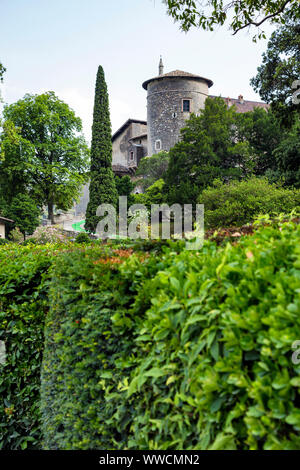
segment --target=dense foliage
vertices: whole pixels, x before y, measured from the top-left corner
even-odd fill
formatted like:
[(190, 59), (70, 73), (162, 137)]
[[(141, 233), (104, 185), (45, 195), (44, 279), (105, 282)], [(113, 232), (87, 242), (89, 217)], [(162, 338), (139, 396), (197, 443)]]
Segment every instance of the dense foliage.
[[(258, 68), (256, 77), (252, 78), (251, 83), (257, 93), (258, 92), (264, 101), (271, 104), (272, 108), (284, 125), (290, 127), (296, 119), (300, 117), (299, 104), (299, 97), (296, 104), (292, 98), (297, 88), (300, 95), (300, 85), (299, 81), (300, 73), (300, 16), (296, 18), (288, 14), (285, 17), (286, 22), (272, 33), (268, 43), (267, 49), (262, 58), (262, 64)], [(295, 88), (292, 87), (294, 82), (297, 83)], [(300, 14), (300, 6), (299, 2), (299, 11)]]
[(229, 21), (230, 28), (234, 35), (245, 28), (252, 26), (259, 28), (257, 34), (258, 38), (265, 37), (264, 33), (260, 28), (266, 21), (277, 23), (283, 23), (285, 20), (285, 12), (290, 9), (292, 18), (299, 21), (300, 15), (299, 3), (298, 0), (277, 0), (276, 2), (271, 0), (242, 0), (226, 2), (219, 0), (200, 1), (192, 0), (162, 0), (167, 6), (167, 12), (174, 20), (179, 22), (183, 31), (187, 31), (192, 27), (199, 27), (209, 31), (214, 30), (217, 26), (222, 25)]
[(157, 204), (161, 205), (162, 203), (166, 202), (166, 195), (164, 191), (165, 183), (162, 178), (156, 181), (150, 186), (146, 189), (145, 193), (134, 194), (134, 202), (137, 204), (144, 204), (148, 211), (152, 210), (151, 209), (151, 204)]
[[(271, 110), (267, 112), (262, 108), (254, 108), (252, 112), (238, 113), (235, 106), (228, 107), (225, 101), (221, 98), (208, 98), (199, 116), (192, 114), (186, 125), (181, 131), (181, 139), (169, 152), (166, 157), (169, 161), (167, 168), (161, 178), (155, 180), (150, 187), (157, 189), (155, 185), (165, 182), (161, 196), (161, 200), (170, 204), (176, 203), (183, 204), (195, 204), (203, 190), (212, 185), (215, 179), (219, 179), (224, 183), (252, 176), (266, 177), (270, 182), (280, 182), (287, 187), (300, 187), (300, 146), (300, 127), (297, 119), (290, 129), (283, 126), (281, 120), (276, 113)], [(156, 168), (159, 154), (146, 160), (145, 165), (140, 164), (139, 168), (140, 172)], [(143, 195), (136, 198), (139, 203), (146, 201), (148, 206), (155, 203), (151, 198), (152, 191), (149, 186)], [(157, 199), (156, 190), (153, 195)], [(149, 181), (153, 178), (144, 178)]]
[(112, 169), (112, 155), (111, 128), (109, 106), (109, 100), (103, 68), (99, 66), (96, 80), (92, 132), (90, 180), (89, 193), (89, 202), (87, 207), (86, 216), (85, 229), (89, 232), (95, 233), (97, 225), (100, 218), (96, 215), (97, 209), (100, 205), (106, 203), (115, 206), (117, 205), (118, 194)]
[[(118, 195), (119, 196), (126, 196), (127, 198), (127, 203), (128, 207), (133, 204), (134, 200), (134, 197), (132, 193), (134, 189), (135, 186), (128, 175), (124, 175), (126, 176), (118, 177), (120, 176), (115, 176), (115, 182)], [(118, 199), (117, 209), (118, 211), (119, 205), (119, 201)]]
[[(253, 172), (257, 177), (277, 170), (277, 161), (274, 156), (274, 152), (283, 138), (284, 133), (277, 118), (274, 113), (270, 110), (268, 112), (263, 108), (256, 107), (250, 112), (242, 113), (238, 114), (237, 119), (239, 123), (237, 127), (240, 137), (246, 139), (249, 143), (254, 151), (253, 156), (254, 163)], [(276, 177), (278, 180), (278, 175)]]
[(44, 281), (46, 275), (53, 260), (54, 247), (34, 248), (8, 244), (0, 247), (0, 290), (1, 296), (0, 307), (0, 341), (4, 341), (6, 349), (6, 363), (0, 365), (0, 449), (15, 449), (38, 448), (41, 444), (40, 417), (39, 405), (40, 385), (40, 369), (42, 357), (44, 338), (44, 325), (46, 313), (48, 308), (47, 293), (47, 287)]
[(14, 221), (15, 226), (19, 228), (25, 239), (25, 234), (31, 235), (40, 223), (41, 209), (37, 205), (35, 201), (27, 194), (23, 194), (19, 193), (12, 200), (12, 202), (9, 208), (5, 213)]
[(76, 236), (75, 241), (77, 243), (90, 243), (91, 241), (90, 237), (89, 236), (86, 232), (81, 232)]
[(165, 179), (169, 203), (195, 204), (200, 192), (216, 178), (227, 180), (231, 178), (239, 178), (248, 174), (253, 170), (255, 163), (255, 151), (242, 133), (239, 116), (234, 107), (229, 108), (222, 98), (207, 98), (204, 109), (200, 111), (200, 117), (193, 115), (186, 123), (186, 127), (181, 130), (182, 139), (169, 151), (170, 160)]
[[(136, 272), (130, 270), (127, 280), (120, 277), (118, 267), (122, 257), (130, 257), (132, 252), (120, 251), (111, 257), (105, 256), (101, 248), (65, 255), (57, 265), (53, 275), (53, 281), (50, 293), (51, 313), (47, 320), (46, 335), (46, 347), (43, 365), (42, 382), (42, 407), (45, 448), (87, 449), (96, 448), (111, 448), (113, 440), (119, 441), (121, 437), (119, 427), (111, 424), (117, 411), (121, 426), (128, 420), (125, 406), (124, 411), (115, 409), (115, 399), (106, 403), (105, 378), (112, 378), (111, 392), (118, 394), (118, 386), (131, 364), (132, 344), (129, 333), (132, 328), (130, 320), (126, 320), (127, 312), (133, 303), (139, 287), (143, 281), (145, 270), (139, 262), (135, 259)], [(113, 328), (111, 320), (114, 313), (119, 320), (120, 327)], [(55, 284), (60, 284), (61, 289), (55, 289)]]
[(280, 143), (273, 153), (275, 158), (276, 164), (275, 176), (279, 177), (284, 179), (286, 185), (294, 186), (300, 189), (300, 120), (297, 120), (291, 129), (285, 133)]
[(105, 252), (104, 248), (87, 248), (62, 255), (54, 268), (50, 291), (50, 310), (46, 324), (46, 344), (42, 376), (42, 402), (44, 447), (54, 449), (300, 449), (299, 382), (300, 366), (292, 362), (292, 343), (300, 338), (300, 253), (299, 248), (300, 226), (289, 221), (278, 225), (264, 227), (251, 237), (246, 237), (237, 244), (218, 247), (207, 241), (200, 252), (178, 250), (179, 244), (164, 248), (160, 257), (122, 249)]
[(233, 181), (228, 184), (224, 184), (220, 181), (215, 181), (213, 186), (206, 188), (199, 197), (199, 203), (204, 204), (205, 210), (205, 225), (210, 228), (223, 227), (228, 227), (233, 225), (240, 226), (244, 224), (252, 222), (260, 214), (266, 214), (272, 216), (291, 211), (297, 208), (300, 212), (300, 190), (285, 189), (275, 184), (269, 184), (266, 179), (253, 177), (248, 180), (239, 181)]
[(52, 92), (48, 92), (40, 95), (32, 95), (28, 94), (21, 100), (4, 108), (4, 116), (3, 131), (0, 138), (1, 159), (0, 164), (0, 195), (9, 209), (13, 198), (17, 195), (27, 193), (35, 200), (38, 206), (46, 205), (48, 209), (48, 217), (53, 223), (54, 211), (54, 206), (59, 209), (66, 210), (72, 207), (74, 200), (80, 195), (81, 187), (87, 178), (88, 148), (81, 134), (82, 126), (81, 121), (69, 107)]

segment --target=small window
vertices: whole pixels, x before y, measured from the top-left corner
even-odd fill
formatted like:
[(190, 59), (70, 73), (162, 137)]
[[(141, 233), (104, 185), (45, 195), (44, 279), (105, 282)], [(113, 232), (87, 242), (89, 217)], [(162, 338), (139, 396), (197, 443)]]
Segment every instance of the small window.
[(133, 161), (134, 159), (134, 153), (132, 150), (130, 153), (130, 161)]
[(173, 112), (172, 115), (173, 120), (174, 119), (177, 118), (177, 112)]
[(161, 140), (156, 140), (155, 143), (155, 150), (161, 150)]
[(182, 111), (185, 112), (190, 112), (191, 108), (191, 100), (189, 99), (186, 99), (182, 100)]

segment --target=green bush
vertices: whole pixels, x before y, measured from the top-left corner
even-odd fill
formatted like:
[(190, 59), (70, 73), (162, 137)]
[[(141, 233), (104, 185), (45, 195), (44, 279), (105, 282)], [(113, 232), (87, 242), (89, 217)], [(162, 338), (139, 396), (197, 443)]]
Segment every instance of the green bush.
[(204, 204), (205, 210), (205, 225), (210, 228), (225, 227), (236, 225), (239, 226), (251, 222), (260, 214), (268, 214), (272, 216), (282, 213), (287, 213), (296, 207), (300, 208), (300, 190), (286, 189), (270, 183), (264, 178), (259, 178), (253, 177), (249, 179), (241, 181), (233, 181), (228, 184), (224, 184), (219, 181), (215, 181), (215, 185), (204, 190), (199, 197), (198, 202)]
[(44, 280), (51, 263), (51, 257), (48, 249), (43, 248), (35, 249), (12, 244), (0, 248), (0, 291), (1, 297), (0, 306), (0, 341), (5, 342), (6, 352), (6, 364), (0, 364), (0, 449), (10, 449), (10, 450), (40, 447), (41, 434), (40, 429), (39, 395), (40, 381), (40, 370), (44, 338), (44, 323), (47, 310), (47, 287)]
[(61, 255), (53, 270), (50, 293), (50, 310), (46, 323), (46, 345), (42, 371), (42, 417), (45, 448), (56, 449), (300, 449), (299, 377), (300, 367), (292, 362), (292, 343), (300, 338), (300, 226), (288, 221), (279, 226), (262, 227), (251, 237), (245, 237), (238, 244), (219, 247), (208, 241), (200, 252), (182, 250), (179, 254), (171, 247), (163, 247), (159, 258), (154, 254), (133, 255), (131, 250), (116, 250), (107, 253), (98, 247)]
[(90, 243), (91, 241), (91, 240), (88, 234), (84, 232), (81, 232), (76, 236), (75, 241), (77, 243)]
[(15, 227), (14, 229), (10, 231), (9, 236), (9, 238), (12, 242), (17, 243), (22, 243), (24, 240), (24, 235), (23, 235), (18, 227)]
[(25, 239), (22, 243), (23, 246), (32, 245), (38, 245), (37, 241), (33, 238), (29, 238)]
[(11, 243), (11, 241), (7, 239), (1, 238), (0, 239), (0, 245), (6, 245)]

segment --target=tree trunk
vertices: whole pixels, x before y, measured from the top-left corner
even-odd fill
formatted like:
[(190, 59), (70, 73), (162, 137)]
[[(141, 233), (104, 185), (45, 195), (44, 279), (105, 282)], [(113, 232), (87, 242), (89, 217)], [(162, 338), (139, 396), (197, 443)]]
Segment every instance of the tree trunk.
[(48, 202), (48, 220), (52, 221), (51, 222), (51, 224), (54, 224), (54, 213), (53, 202), (49, 201), (51, 202)]

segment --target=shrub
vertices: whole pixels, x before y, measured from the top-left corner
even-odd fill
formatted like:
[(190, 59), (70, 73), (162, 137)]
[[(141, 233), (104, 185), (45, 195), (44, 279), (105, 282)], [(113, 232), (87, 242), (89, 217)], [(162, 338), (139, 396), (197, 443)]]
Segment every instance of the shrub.
[(28, 238), (22, 242), (23, 247), (24, 246), (31, 245), (38, 245), (37, 241), (33, 238)]
[(0, 245), (6, 245), (10, 243), (12, 243), (8, 240), (3, 238), (0, 238)]
[(91, 241), (91, 240), (88, 234), (84, 232), (80, 232), (76, 237), (75, 242), (78, 243), (90, 243)]
[(14, 242), (17, 243), (22, 243), (20, 242), (24, 241), (24, 237), (19, 228), (17, 227), (12, 230), (11, 231), (9, 235), (9, 239)]
[(159, 258), (154, 254), (133, 255), (131, 250), (114, 250), (112, 255), (99, 247), (62, 255), (54, 268), (50, 292), (50, 310), (46, 324), (46, 346), (42, 372), (42, 407), (45, 448), (58, 449), (300, 449), (299, 382), (300, 365), (292, 363), (292, 343), (300, 338), (300, 252), (299, 248), (300, 226), (289, 221), (279, 226), (262, 227), (251, 237), (246, 237), (237, 244), (218, 248), (211, 242), (206, 242), (201, 252), (182, 250), (178, 255), (172, 247), (165, 247)]
[(240, 225), (252, 222), (258, 214), (268, 214), (272, 216), (277, 214), (290, 212), (295, 207), (300, 207), (300, 190), (285, 189), (274, 184), (269, 184), (266, 179), (253, 177), (249, 179), (241, 181), (233, 181), (228, 184), (223, 184), (219, 181), (215, 181), (215, 185), (204, 190), (199, 197), (199, 202), (205, 205), (205, 223), (207, 227), (212, 228)]
[(34, 243), (38, 244), (55, 243), (63, 242), (67, 242), (68, 238), (67, 237), (64, 233), (62, 229), (61, 229), (57, 226), (44, 226), (46, 227), (41, 226), (36, 229), (31, 237), (28, 237), (28, 240), (34, 240)]

